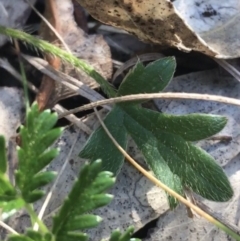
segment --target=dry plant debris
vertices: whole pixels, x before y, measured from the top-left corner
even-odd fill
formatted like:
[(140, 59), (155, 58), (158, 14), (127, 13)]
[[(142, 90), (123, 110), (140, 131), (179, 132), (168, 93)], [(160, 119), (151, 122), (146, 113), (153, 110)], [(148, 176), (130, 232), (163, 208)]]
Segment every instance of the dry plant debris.
[(223, 58), (232, 58), (240, 56), (239, 43), (240, 32), (238, 27), (239, 15), (239, 4), (237, 0), (233, 0), (225, 2), (214, 0), (207, 1), (189, 0), (150, 0), (146, 1), (132, 0), (78, 0), (87, 10), (93, 16), (100, 21), (113, 26), (121, 28), (137, 36), (143, 41), (155, 43), (168, 46), (174, 46), (181, 50), (186, 51), (196, 50), (211, 56)]
[[(6, 26), (7, 27), (18, 28), (22, 28), (24, 25), (30, 13), (31, 9), (31, 8), (27, 2), (23, 0), (0, 0), (0, 25)], [(0, 46), (4, 45), (6, 43), (8, 39), (6, 36), (0, 35)], [(30, 0), (29, 2), (33, 4), (37, 1), (35, 0)]]
[[(59, 0), (47, 1), (47, 7), (45, 11), (45, 15), (46, 17), (61, 36), (66, 44), (74, 55), (84, 60), (93, 66), (100, 74), (107, 79), (110, 79), (112, 74), (112, 63), (110, 49), (101, 35), (89, 35), (77, 26), (73, 14), (73, 4), (71, 0), (67, 0), (63, 1)], [(82, 72), (63, 62), (59, 63), (60, 60), (52, 56), (48, 56), (51, 65), (57, 69), (61, 69), (64, 73), (76, 78), (93, 88), (99, 87), (92, 79)], [(48, 77), (44, 77), (48, 79), (44, 81), (42, 85), (44, 96), (47, 92), (48, 99), (51, 95), (51, 99), (48, 105), (52, 106), (61, 99), (63, 99), (74, 95), (75, 94), (62, 86), (63, 85), (56, 84), (54, 92), (50, 92), (46, 84), (49, 84)], [(62, 46), (59, 40), (51, 30), (43, 23), (41, 30), (41, 34), (43, 38), (56, 44)], [(48, 100), (44, 97), (45, 105)], [(51, 86), (53, 88), (55, 84)]]

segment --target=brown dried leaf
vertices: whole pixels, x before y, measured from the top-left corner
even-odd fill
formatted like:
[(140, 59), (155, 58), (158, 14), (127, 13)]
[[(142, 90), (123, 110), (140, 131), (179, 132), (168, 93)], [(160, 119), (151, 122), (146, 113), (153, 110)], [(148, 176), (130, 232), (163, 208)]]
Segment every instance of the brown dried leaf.
[[(39, 91), (37, 95), (37, 102), (40, 110), (42, 110), (49, 107), (51, 108), (54, 104), (56, 101), (56, 97), (55, 95), (57, 94), (58, 90), (62, 88), (62, 86), (57, 83), (52, 79), (48, 76), (44, 75), (42, 81)], [(58, 33), (60, 31), (60, 27), (58, 19), (59, 18), (57, 14), (56, 8), (56, 4), (54, 0), (48, 0), (50, 1), (46, 1), (45, 6), (45, 14), (44, 12), (45, 17), (48, 21), (54, 28)], [(42, 37), (44, 39), (55, 44), (60, 42), (57, 37), (49, 27), (43, 22), (40, 30), (40, 34)], [(61, 61), (58, 57), (53, 57), (49, 54), (45, 54), (45, 58), (51, 66), (57, 70), (59, 70), (61, 66)]]
[[(235, 50), (239, 43), (240, 30), (236, 29), (238, 19), (237, 10), (239, 10), (239, 5), (236, 0), (232, 0), (227, 2), (223, 2), (214, 0), (205, 1), (189, 0), (150, 0), (146, 1), (140, 0), (78, 0), (88, 11), (95, 18), (107, 24), (122, 28), (137, 36), (143, 41), (156, 43), (158, 44), (176, 47), (184, 51), (188, 51), (195, 50), (211, 56), (226, 58), (240, 56), (240, 52)], [(226, 37), (231, 35), (231, 40)], [(230, 29), (228, 26), (232, 26)]]
[[(90, 64), (101, 74), (107, 79), (111, 78), (112, 72), (112, 63), (110, 49), (105, 41), (102, 36), (98, 35), (88, 35), (81, 29), (77, 25), (74, 19), (73, 12), (73, 5), (71, 0), (67, 0), (63, 1), (59, 0), (53, 0), (48, 2), (54, 2), (54, 9), (46, 12), (46, 16), (57, 30), (64, 40), (74, 55), (79, 58), (84, 60)], [(73, 77), (78, 79), (92, 88), (98, 87), (97, 83), (84, 73), (78, 69), (78, 71), (70, 65), (64, 62), (61, 62), (61, 71)], [(55, 83), (55, 88), (54, 95), (52, 92), (48, 105), (52, 106), (57, 102), (62, 99), (75, 95), (75, 94), (64, 87)], [(61, 46), (60, 42), (57, 38), (48, 27), (44, 23), (42, 30), (42, 34), (41, 34), (43, 38)], [(53, 14), (56, 18), (54, 20)], [(55, 57), (55, 62), (57, 59)], [(54, 61), (54, 57), (52, 60)]]
[[(73, 5), (71, 0), (67, 0), (63, 1), (59, 0), (56, 0), (57, 10), (60, 17), (59, 20), (60, 22), (61, 34), (64, 40), (74, 54), (79, 58), (83, 59), (94, 67), (96, 71), (103, 75), (106, 79), (110, 78), (112, 74), (112, 63), (110, 49), (109, 47), (101, 35), (90, 35), (86, 34), (83, 30), (78, 27), (74, 19), (73, 12)], [(81, 72), (79, 71), (74, 71), (80, 80), (86, 84), (89, 84), (93, 86), (96, 86), (95, 82), (90, 78)], [(72, 69), (69, 70), (72, 71)]]

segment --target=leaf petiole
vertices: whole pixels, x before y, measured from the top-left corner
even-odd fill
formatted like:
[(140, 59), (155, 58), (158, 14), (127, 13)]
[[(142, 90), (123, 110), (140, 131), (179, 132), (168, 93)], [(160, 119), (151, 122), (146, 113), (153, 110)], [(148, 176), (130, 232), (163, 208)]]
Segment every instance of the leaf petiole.
[(42, 233), (49, 233), (49, 231), (45, 224), (39, 219), (37, 215), (33, 209), (32, 205), (27, 203), (26, 202), (25, 207), (28, 212), (28, 213), (30, 216), (32, 224), (33, 227), (35, 223), (37, 223)]

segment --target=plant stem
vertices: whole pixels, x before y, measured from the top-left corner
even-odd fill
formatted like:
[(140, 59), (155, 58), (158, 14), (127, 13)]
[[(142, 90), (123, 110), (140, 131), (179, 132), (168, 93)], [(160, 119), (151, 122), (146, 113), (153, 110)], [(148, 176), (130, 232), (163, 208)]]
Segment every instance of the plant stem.
[(129, 102), (139, 100), (161, 99), (180, 99), (199, 100), (210, 101), (219, 102), (221, 103), (233, 105), (240, 106), (240, 100), (235, 98), (232, 98), (216, 95), (201, 94), (195, 93), (188, 93), (168, 92), (166, 93), (161, 93), (139, 94), (135, 94), (117, 97), (102, 100), (93, 102), (80, 107), (75, 108), (71, 110), (66, 111), (64, 114), (59, 115), (59, 119), (71, 114), (74, 114), (78, 112), (87, 110), (100, 106), (125, 102)]
[(23, 85), (25, 101), (26, 112), (27, 114), (27, 110), (28, 112), (30, 106), (29, 103), (28, 89), (27, 84), (27, 80), (25, 72), (24, 67), (20, 54), (20, 48), (18, 43), (19, 42), (15, 40), (14, 43), (15, 41), (15, 48), (17, 49), (17, 53), (20, 67), (21, 74), (21, 78)]
[(106, 94), (110, 97), (115, 97), (116, 95), (116, 91), (110, 83), (102, 77), (99, 73), (95, 71), (93, 67), (88, 64), (84, 61), (79, 59), (73, 55), (61, 49), (56, 46), (45, 41), (32, 36), (28, 34), (21, 31), (5, 27), (0, 25), (0, 33), (12, 38), (20, 40), (32, 45), (41, 51), (54, 55), (71, 64), (75, 67), (80, 69), (95, 80), (101, 87)]
[(39, 219), (37, 215), (33, 209), (32, 205), (27, 203), (25, 206), (25, 207), (29, 214), (31, 218), (32, 224), (33, 227), (34, 223), (37, 223), (40, 229), (43, 233), (48, 233), (49, 231), (48, 229), (42, 221), (40, 220)]

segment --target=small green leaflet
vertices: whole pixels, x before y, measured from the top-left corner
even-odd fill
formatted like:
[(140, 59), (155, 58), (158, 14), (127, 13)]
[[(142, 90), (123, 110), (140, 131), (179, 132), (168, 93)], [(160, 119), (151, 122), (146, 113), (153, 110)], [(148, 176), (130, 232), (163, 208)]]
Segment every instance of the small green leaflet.
[(3, 136), (1, 134), (0, 137), (0, 173), (4, 174), (5, 172), (6, 174), (7, 166), (7, 160), (6, 153), (5, 140)]
[(0, 136), (0, 211), (1, 209), (0, 215), (0, 219), (3, 220), (14, 214), (14, 213), (24, 205), (24, 203), (22, 199), (17, 197), (17, 193), (15, 189), (8, 179), (6, 171), (7, 171), (7, 160), (5, 146), (5, 140), (3, 136)]
[(52, 237), (52, 235), (50, 233), (42, 234), (40, 232), (34, 231), (30, 229), (28, 229), (25, 235), (19, 234), (21, 235), (11, 235), (8, 237), (8, 241), (49, 241), (53, 240)]
[[(200, 148), (194, 146), (191, 142), (201, 140), (209, 137), (217, 133), (223, 129), (227, 122), (226, 118), (222, 116), (203, 114), (192, 114), (179, 116), (169, 115), (157, 112), (141, 107), (140, 102), (116, 104), (113, 109), (109, 112), (104, 121), (105, 124), (113, 136), (124, 149), (126, 149), (128, 134), (133, 139), (142, 153), (149, 168), (154, 172), (155, 176), (165, 184), (180, 194), (184, 196), (183, 189), (187, 188), (210, 200), (217, 201), (227, 201), (232, 197), (233, 191), (229, 182), (224, 172), (211, 156)], [(175, 59), (171, 57), (167, 57), (156, 61), (145, 67), (139, 62), (127, 75), (119, 88), (117, 95), (119, 96), (131, 94), (150, 93), (162, 92), (172, 79), (176, 66)], [(111, 141), (103, 129), (100, 126), (90, 137), (83, 149), (80, 153), (80, 157), (92, 160), (99, 158), (103, 159), (103, 168), (116, 174), (119, 172), (123, 164), (124, 158)], [(169, 197), (170, 208), (174, 208), (177, 204), (175, 198)]]
[(140, 240), (135, 238), (131, 238), (132, 235), (134, 231), (133, 227), (129, 227), (125, 232), (124, 234), (120, 234), (122, 233), (118, 230), (114, 231), (111, 236), (109, 241), (140, 241)]

